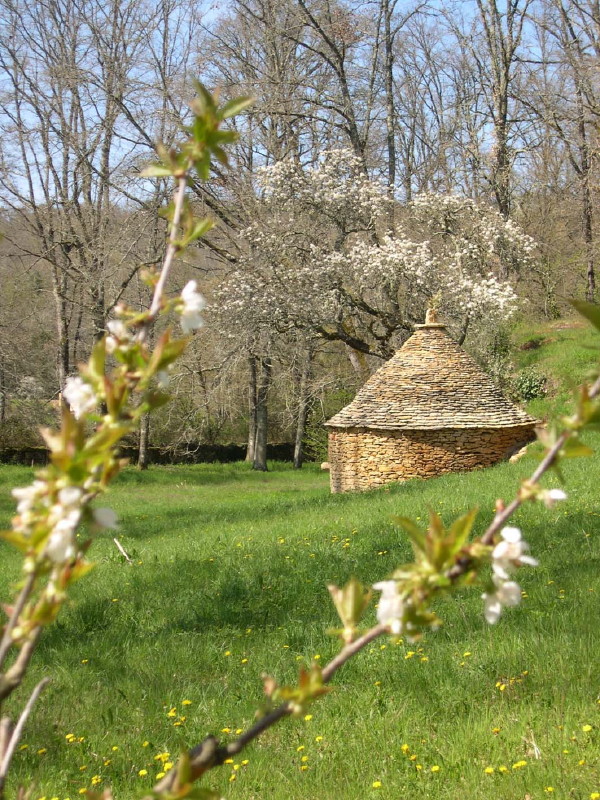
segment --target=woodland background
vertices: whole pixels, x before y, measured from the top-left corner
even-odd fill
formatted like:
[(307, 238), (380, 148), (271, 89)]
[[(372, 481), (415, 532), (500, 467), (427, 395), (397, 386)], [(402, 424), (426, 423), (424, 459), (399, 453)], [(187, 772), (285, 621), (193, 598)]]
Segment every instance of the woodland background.
[[(210, 214), (218, 223), (178, 266), (177, 284), (195, 278), (209, 302), (206, 327), (196, 335), (171, 380), (174, 399), (131, 444), (146, 462), (148, 444), (174, 450), (248, 441), (249, 458), (266, 467), (266, 441), (293, 443), (296, 466), (306, 456), (324, 458), (322, 422), (347, 402), (384, 355), (371, 345), (377, 329), (358, 314), (320, 331), (257, 310), (259, 302), (228, 302), (243, 269), (252, 267), (253, 244), (244, 234), (263, 212), (256, 168), (286, 160), (304, 167), (316, 165), (325, 151), (347, 148), (360, 171), (385, 187), (390, 199), (390, 225), (420, 193), (458, 194), (488, 205), (519, 226), (538, 243), (534, 259), (505, 273), (519, 294), (523, 317), (555, 319), (566, 311), (568, 296), (596, 300), (600, 22), (600, 6), (593, 0), (479, 0), (450, 3), (389, 1), (337, 2), (326, 0), (233, 0), (225, 4), (169, 0), (0, 0), (0, 337), (0, 449), (39, 446), (37, 426), (54, 421), (62, 385), (104, 331), (116, 303), (147, 307), (149, 294), (141, 274), (161, 261), (166, 224), (159, 212), (169, 200), (168, 181), (150, 183), (139, 175), (160, 140), (170, 145), (186, 121), (195, 77), (229, 97), (253, 95), (253, 109), (235, 121), (240, 133), (228, 171), (217, 167), (209, 183), (189, 187), (197, 214)], [(487, 331), (485, 324), (466, 329), (464, 344), (515, 399), (529, 399), (544, 390), (542, 375), (512, 369), (510, 335), (515, 320)], [(424, 316), (425, 297), (404, 296), (402, 317), (394, 321), (395, 347)]]

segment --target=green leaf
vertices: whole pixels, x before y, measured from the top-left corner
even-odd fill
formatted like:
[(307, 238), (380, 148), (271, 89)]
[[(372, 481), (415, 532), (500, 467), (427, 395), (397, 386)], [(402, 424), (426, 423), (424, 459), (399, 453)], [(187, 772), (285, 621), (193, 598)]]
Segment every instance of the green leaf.
[(214, 222), (210, 219), (206, 218), (196, 222), (190, 232), (184, 237), (185, 244), (188, 244), (199, 239), (214, 226)]
[(479, 509), (474, 508), (456, 520), (449, 529), (450, 538), (454, 540), (452, 550), (454, 554), (460, 551), (468, 539), (477, 513)]
[(593, 455), (594, 453), (593, 449), (573, 438), (566, 441), (560, 452), (560, 456), (565, 458), (582, 457), (587, 457)]
[(600, 330), (600, 306), (592, 303), (576, 300), (569, 300), (570, 304), (583, 316), (590, 321), (597, 330)]
[(11, 544), (23, 553), (25, 553), (31, 548), (31, 542), (22, 534), (12, 530), (7, 530), (5, 531), (0, 531), (0, 539), (1, 539)]
[(140, 173), (142, 177), (169, 177), (174, 174), (172, 168), (159, 163), (151, 164), (143, 170)]
[(424, 553), (426, 546), (425, 532), (414, 522), (408, 518), (400, 516), (392, 516), (392, 520), (397, 524), (401, 526), (408, 535), (417, 551)]
[(234, 116), (240, 113), (249, 107), (254, 103), (254, 98), (247, 96), (233, 99), (226, 103), (220, 110), (219, 115), (221, 119), (226, 119)]

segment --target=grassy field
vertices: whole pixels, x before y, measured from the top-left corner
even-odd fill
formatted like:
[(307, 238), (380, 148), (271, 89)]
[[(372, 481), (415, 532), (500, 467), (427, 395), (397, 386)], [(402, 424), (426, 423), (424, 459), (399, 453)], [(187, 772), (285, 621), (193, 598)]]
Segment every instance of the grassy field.
[[(212, 733), (226, 740), (250, 725), (262, 694), (260, 675), (265, 671), (283, 682), (293, 682), (300, 664), (329, 659), (339, 646), (325, 631), (337, 622), (325, 585), (355, 576), (368, 583), (384, 577), (410, 556), (406, 538), (390, 521), (393, 513), (424, 519), (432, 507), (448, 521), (473, 506), (480, 507), (477, 532), (490, 520), (496, 496), (509, 498), (537, 461), (533, 452), (520, 461), (480, 472), (409, 483), (361, 495), (330, 496), (326, 476), (311, 466), (296, 474), (287, 465), (273, 464), (268, 474), (252, 473), (244, 464), (126, 470), (111, 492), (110, 503), (121, 515), (120, 539), (135, 561), (126, 565), (108, 536), (94, 546), (96, 569), (79, 584), (57, 625), (45, 633), (28, 680), (28, 687), (46, 673), (54, 677), (29, 722), (12, 781), (36, 785), (32, 798), (76, 798), (85, 787), (112, 785), (118, 800), (140, 796), (181, 749)], [(586, 800), (600, 789), (600, 504), (598, 459), (575, 459), (565, 466), (569, 500), (553, 510), (525, 506), (516, 517), (541, 566), (519, 572), (525, 599), (492, 627), (484, 623), (480, 595), (475, 589), (439, 604), (445, 625), (416, 644), (379, 641), (337, 673), (332, 693), (313, 705), (309, 719), (285, 720), (231, 764), (209, 774), (207, 783), (229, 798), (315, 800), (346, 798), (446, 798), (456, 800), (563, 798)], [(0, 467), (0, 518), (7, 522), (12, 512), (11, 487), (27, 483), (32, 473), (25, 468)], [(6, 598), (18, 568), (18, 557), (0, 544), (0, 596)], [(567, 337), (562, 360), (574, 359), (567, 328), (554, 334)], [(535, 351), (540, 360), (556, 340)], [(592, 435), (589, 442), (600, 450), (600, 436)]]

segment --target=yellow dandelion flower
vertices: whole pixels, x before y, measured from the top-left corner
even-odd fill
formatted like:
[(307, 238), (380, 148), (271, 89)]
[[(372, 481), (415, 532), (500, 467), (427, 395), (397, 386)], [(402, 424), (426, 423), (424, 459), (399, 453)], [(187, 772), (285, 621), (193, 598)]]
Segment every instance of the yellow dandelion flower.
[(119, 750), (119, 747), (117, 746), (112, 746), (112, 748), (111, 748), (113, 752), (115, 752)]
[(162, 772), (157, 773), (155, 777), (156, 780), (159, 780), (164, 777), (166, 773), (161, 771)]
[(425, 663), (429, 661), (429, 657), (427, 656), (422, 656), (420, 659), (421, 662), (424, 663)]
[(111, 759), (106, 759), (103, 761), (103, 765), (106, 766), (110, 765), (111, 761)]
[(319, 654), (315, 654), (313, 657), (314, 660), (318, 660), (321, 659), (321, 655)]
[(498, 767), (498, 772), (502, 773), (506, 773), (510, 771), (506, 765), (502, 765)]
[(234, 764), (232, 769), (236, 771), (240, 769), (240, 764)]
[(493, 774), (495, 771), (494, 767), (490, 766), (488, 766), (484, 769), (484, 773), (487, 774)]
[(436, 773), (440, 771), (440, 766), (438, 765), (433, 765), (430, 769), (430, 770), (432, 773)]
[(582, 731), (587, 733), (593, 730), (593, 726), (589, 724), (586, 724), (582, 726)]
[(554, 787), (550, 786), (548, 786), (543, 790), (547, 793), (553, 793), (554, 791)]
[(304, 720), (307, 721), (308, 721), (312, 720), (313, 716), (312, 714), (307, 714), (304, 716)]
[(149, 740), (148, 742), (147, 740), (142, 743), (142, 747), (148, 747), (149, 745)]
[(87, 789), (86, 787), (81, 787), (83, 788), (80, 788), (78, 793), (81, 795), (86, 794), (88, 790)]
[(83, 765), (79, 767), (80, 772), (81, 771), (85, 771), (87, 769), (87, 765)]
[(412, 754), (411, 756), (410, 754), (409, 760), (414, 761), (416, 761), (417, 757), (417, 755), (416, 754)]
[(21, 744), (19, 748), (20, 751), (23, 751), (29, 748), (29, 745), (27, 744)]
[(138, 771), (138, 775), (141, 777), (148, 775), (148, 771), (145, 769), (141, 769)]
[(227, 650), (226, 652), (225, 650), (224, 656), (229, 656), (231, 655), (231, 651)]
[(421, 764), (416, 764), (416, 770), (418, 771), (422, 771), (423, 768)]
[(187, 706), (192, 704), (192, 701), (188, 700), (189, 699), (185, 699), (182, 701), (182, 705)]
[(473, 654), (469, 651), (465, 651), (463, 654), (463, 658), (466, 658), (471, 656)]
[(315, 742), (321, 742), (323, 740), (323, 736), (319, 736), (321, 735), (315, 737)]
[(382, 786), (382, 782), (378, 780), (377, 780), (372, 783), (372, 788), (377, 789), (381, 788)]
[(226, 764), (232, 764), (234, 763), (232, 758), (227, 758), (229, 759), (225, 759), (223, 763)]
[(241, 761), (241, 763), (244, 767), (245, 766), (249, 763), (249, 760), (247, 759), (245, 759)]
[(300, 766), (300, 770), (303, 771), (304, 771), (308, 770), (308, 766), (307, 764), (303, 764)]
[(590, 794), (590, 800), (600, 800), (600, 792), (594, 792)]
[(527, 762), (524, 760), (520, 760), (512, 765), (512, 769), (515, 770), (515, 769), (519, 769), (527, 765)]
[(232, 773), (229, 778), (229, 782), (232, 782), (236, 780), (237, 776), (235, 773)]
[(177, 716), (177, 712), (176, 707), (172, 707), (167, 714), (168, 717), (173, 717)]
[(37, 754), (40, 755), (42, 755), (46, 753), (47, 752), (47, 748), (41, 748), (37, 750)]
[(243, 733), (243, 729), (239, 728), (237, 728), (235, 732), (236, 735), (242, 734)]
[(82, 664), (86, 664), (89, 663), (89, 659), (82, 659), (81, 662)]
[(401, 748), (400, 748), (403, 753), (407, 753), (410, 749), (408, 744), (404, 743), (405, 744), (402, 744)]
[(164, 763), (163, 768), (165, 772), (169, 771), (174, 765), (174, 763), (169, 761)]

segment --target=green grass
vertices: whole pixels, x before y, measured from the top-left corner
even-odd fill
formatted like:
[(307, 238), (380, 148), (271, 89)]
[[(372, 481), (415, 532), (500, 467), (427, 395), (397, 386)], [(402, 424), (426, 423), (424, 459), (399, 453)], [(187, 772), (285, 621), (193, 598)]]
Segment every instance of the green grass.
[[(562, 319), (549, 323), (521, 324), (512, 336), (515, 345), (514, 360), (518, 370), (535, 370), (548, 378), (548, 396), (532, 401), (528, 406), (529, 412), (541, 419), (550, 419), (567, 412), (570, 407), (574, 389), (597, 367), (600, 357), (600, 340), (597, 332), (585, 321), (580, 317), (572, 319)], [(523, 350), (519, 349), (526, 343), (536, 343), (536, 348)]]
[[(475, 532), (483, 531), (498, 496), (508, 499), (536, 464), (535, 452), (520, 461), (483, 471), (403, 484), (360, 495), (329, 495), (327, 476), (311, 465), (299, 473), (275, 463), (268, 474), (252, 473), (245, 464), (154, 468), (143, 474), (128, 469), (116, 482), (108, 501), (121, 515), (120, 540), (134, 558), (134, 567), (123, 562), (109, 536), (94, 544), (95, 569), (76, 588), (58, 623), (44, 634), (23, 692), (10, 700), (15, 715), (27, 689), (47, 673), (54, 679), (34, 710), (15, 762), (10, 792), (20, 783), (36, 786), (32, 796), (74, 800), (95, 774), (114, 789), (117, 800), (141, 796), (160, 770), (155, 756), (168, 751), (174, 761), (180, 749), (214, 733), (226, 740), (252, 724), (254, 711), (262, 702), (261, 672), (292, 683), (301, 664), (318, 655), (324, 663), (339, 647), (325, 631), (337, 622), (325, 585), (355, 576), (370, 584), (411, 557), (405, 537), (390, 521), (394, 513), (425, 519), (429, 508), (438, 509), (446, 523), (473, 506), (481, 508)], [(552, 510), (526, 505), (516, 517), (541, 567), (521, 570), (518, 578), (526, 595), (518, 608), (506, 610), (496, 627), (485, 624), (479, 590), (473, 589), (437, 604), (445, 625), (416, 644), (380, 640), (335, 675), (333, 693), (313, 704), (311, 720), (285, 720), (246, 751), (236, 763), (211, 772), (205, 781), (231, 799), (447, 798), (451, 800), (533, 800), (549, 796), (585, 800), (600, 789), (600, 527), (599, 469), (597, 459), (577, 459), (565, 464), (569, 500)], [(550, 374), (587, 369), (589, 356), (580, 354), (567, 327), (536, 351), (519, 351)], [(0, 518), (6, 522), (12, 513), (11, 487), (29, 482), (32, 472), (21, 467), (0, 467)], [(18, 575), (19, 556), (0, 543), (0, 597), (9, 598), (9, 585)], [(590, 444), (600, 450), (600, 435), (589, 435)], [(546, 398), (546, 409), (565, 400)]]
[[(407, 543), (389, 519), (394, 512), (422, 518), (432, 506), (448, 521), (472, 505), (480, 505), (479, 531), (490, 517), (496, 495), (509, 496), (535, 463), (531, 456), (514, 465), (399, 486), (363, 495), (330, 496), (326, 477), (312, 467), (299, 474), (277, 464), (267, 475), (252, 473), (243, 465), (156, 468), (143, 475), (129, 470), (117, 482), (110, 499), (122, 518), (121, 542), (135, 557), (135, 567), (123, 563), (109, 537), (95, 544), (96, 569), (79, 585), (58, 624), (45, 632), (27, 686), (49, 673), (54, 681), (34, 712), (15, 764), (14, 782), (36, 783), (36, 796), (72, 798), (97, 775), (113, 786), (117, 798), (134, 797), (149, 787), (159, 768), (153, 756), (195, 743), (211, 732), (248, 727), (261, 700), (261, 672), (292, 682), (300, 664), (319, 654), (323, 662), (335, 652), (338, 644), (323, 631), (337, 622), (325, 585), (355, 575), (368, 583), (383, 577), (410, 556)], [(417, 644), (379, 642), (338, 673), (332, 694), (313, 705), (311, 721), (287, 720), (243, 754), (249, 761), (230, 784), (231, 766), (211, 773), (208, 782), (232, 798), (443, 797), (447, 798), (545, 797), (544, 786), (555, 786), (555, 796), (585, 798), (600, 786), (597, 762), (600, 727), (600, 633), (597, 619), (600, 590), (597, 472), (583, 459), (568, 464), (570, 499), (560, 510), (523, 509), (517, 518), (542, 565), (519, 576), (528, 597), (492, 628), (482, 620), (482, 603), (476, 589), (444, 602), (439, 609), (446, 625)], [(30, 471), (6, 466), (0, 470), (2, 516), (10, 514), (9, 487), (27, 482)], [(3, 547), (0, 573), (3, 587), (16, 574), (17, 558)], [(484, 774), (485, 767), (507, 765), (509, 773)], [(67, 733), (84, 740), (69, 745)], [(527, 767), (511, 769), (521, 759)]]

